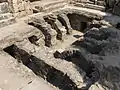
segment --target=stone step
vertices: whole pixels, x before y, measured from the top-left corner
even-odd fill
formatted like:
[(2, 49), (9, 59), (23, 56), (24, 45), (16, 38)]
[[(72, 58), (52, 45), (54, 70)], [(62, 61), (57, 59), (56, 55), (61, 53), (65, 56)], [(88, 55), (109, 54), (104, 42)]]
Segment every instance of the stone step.
[(66, 5), (68, 4), (66, 2), (62, 2), (54, 5), (52, 5), (48, 7), (45, 6), (43, 10), (44, 11), (52, 11), (56, 9), (62, 8)]
[(7, 13), (9, 12), (9, 7), (7, 2), (2, 2), (4, 3), (0, 3), (0, 14)]
[(12, 15), (14, 14), (8, 13), (4, 13), (6, 14), (0, 14), (0, 20), (8, 19), (14, 16)]
[(40, 4), (41, 2), (40, 1), (36, 1), (32, 3), (32, 4), (33, 8), (32, 6), (33, 10), (35, 10), (37, 12), (46, 11), (50, 11), (56, 9), (62, 8), (63, 7), (67, 4), (66, 1), (62, 1), (64, 0), (60, 1), (55, 1), (51, 3), (52, 2), (47, 2), (42, 5)]
[(74, 6), (87, 8), (98, 10), (103, 11), (106, 9), (104, 8), (106, 7), (97, 5), (91, 4), (85, 4), (81, 3), (77, 3), (75, 4), (74, 5)]
[(90, 4), (86, 4), (86, 8), (94, 9), (97, 10), (104, 11), (105, 9), (105, 7), (103, 6), (96, 5)]
[(11, 18), (3, 20), (0, 20), (0, 28), (10, 25), (16, 22), (14, 17), (11, 17)]
[(65, 0), (60, 0), (62, 1), (59, 1), (51, 3), (44, 5), (44, 8), (47, 8), (52, 7), (56, 5), (60, 5), (61, 4), (66, 3)]

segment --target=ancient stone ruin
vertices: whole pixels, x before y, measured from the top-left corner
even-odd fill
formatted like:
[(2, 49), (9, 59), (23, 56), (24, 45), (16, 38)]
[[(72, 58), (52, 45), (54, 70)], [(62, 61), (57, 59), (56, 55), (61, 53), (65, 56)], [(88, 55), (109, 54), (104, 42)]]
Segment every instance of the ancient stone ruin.
[(0, 60), (1, 58), (0, 67), (0, 73), (1, 71), (0, 80), (0, 90), (120, 90), (120, 62), (119, 58), (120, 54), (120, 0), (0, 0)]

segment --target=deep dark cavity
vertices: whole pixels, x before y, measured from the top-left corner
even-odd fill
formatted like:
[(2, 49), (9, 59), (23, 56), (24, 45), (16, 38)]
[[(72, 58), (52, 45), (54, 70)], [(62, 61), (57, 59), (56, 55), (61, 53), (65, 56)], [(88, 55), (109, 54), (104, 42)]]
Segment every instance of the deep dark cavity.
[(3, 49), (3, 50), (16, 59), (20, 62), (21, 62), (25, 65), (27, 66), (30, 62), (30, 58), (29, 60), (30, 56), (27, 52), (23, 50), (18, 48), (17, 46), (13, 44), (13, 45), (10, 46)]
[(117, 23), (116, 26), (117, 29), (120, 29), (120, 23)]
[(88, 82), (91, 82), (89, 83), (87, 83), (87, 84), (86, 88), (85, 86), (86, 90), (88, 90), (89, 87), (93, 84), (99, 80), (100, 76), (99, 70), (96, 68), (92, 61), (88, 61), (83, 55), (82, 52), (81, 52), (77, 50), (67, 51), (68, 50), (64, 51), (61, 53), (58, 51), (55, 52), (54, 55), (55, 58), (60, 58), (68, 61), (73, 63), (83, 70), (86, 74), (87, 78), (88, 76), (89, 78)]
[(82, 21), (81, 23), (81, 27), (82, 33), (87, 27), (87, 23)]
[(59, 70), (58, 70), (44, 62), (43, 60), (39, 59), (36, 57), (32, 55), (31, 55), (27, 52), (26, 51), (19, 48), (15, 45), (12, 45), (4, 49), (5, 53), (6, 52), (14, 58), (21, 62), (30, 69), (37, 75), (48, 81), (50, 83), (57, 87), (58, 87), (62, 90), (79, 90), (75, 84), (67, 75), (68, 74), (65, 74)]
[(29, 0), (31, 2), (40, 1), (42, 0)]
[(82, 54), (81, 52), (77, 50), (69, 51), (65, 50), (67, 51), (64, 51), (61, 53), (58, 51), (55, 52), (54, 55), (55, 58), (59, 58), (72, 62), (76, 65), (78, 66), (85, 71), (87, 76), (89, 76), (91, 72), (93, 67), (94, 67), (94, 63), (93, 65), (92, 62), (86, 60), (86, 59)]
[(88, 24), (89, 20), (90, 22), (89, 18), (88, 18), (84, 16), (83, 16), (73, 13), (74, 14), (69, 14), (67, 15), (69, 19), (71, 26), (74, 30), (77, 30), (81, 32), (85, 32), (83, 31), (87, 28)]
[(57, 50), (54, 54), (54, 57), (57, 58), (65, 59), (66, 60), (74, 63), (78, 65), (77, 66), (81, 67), (84, 71), (87, 71), (90, 67), (90, 66), (84, 57), (79, 51), (74, 50), (72, 51), (64, 51), (61, 53), (58, 51)]
[(37, 41), (40, 39), (36, 36), (34, 35), (28, 38), (31, 43), (34, 44), (38, 46)]

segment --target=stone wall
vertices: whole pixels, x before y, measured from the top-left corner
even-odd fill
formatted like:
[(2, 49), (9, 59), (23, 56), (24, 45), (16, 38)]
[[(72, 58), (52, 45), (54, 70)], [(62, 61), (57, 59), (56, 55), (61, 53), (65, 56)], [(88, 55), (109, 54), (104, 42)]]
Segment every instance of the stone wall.
[(14, 17), (21, 17), (27, 15), (32, 14), (32, 10), (30, 5), (30, 1), (28, 0), (0, 0), (0, 14), (5, 13), (9, 13), (7, 12), (12, 13), (16, 16)]
[[(84, 3), (84, 4), (87, 4), (87, 5), (84, 5), (85, 8), (92, 8), (92, 9), (97, 9), (96, 7), (94, 8), (93, 6), (102, 6), (105, 7), (106, 11), (110, 12), (117, 15), (120, 15), (120, 0), (69, 0), (70, 1), (70, 3), (74, 3), (76, 6), (82, 6), (82, 5)], [(103, 8), (99, 7), (98, 10), (105, 10)], [(78, 3), (82, 3), (82, 4), (78, 4)], [(89, 4), (89, 6), (87, 6)], [(99, 8), (101, 8), (101, 9), (99, 9)], [(91, 6), (90, 6), (91, 5)], [(86, 6), (86, 7), (85, 7)]]
[(30, 6), (30, 1), (28, 0), (9, 0), (9, 3), (11, 7), (13, 13), (15, 13), (15, 17), (21, 17), (27, 15), (32, 14), (32, 10)]

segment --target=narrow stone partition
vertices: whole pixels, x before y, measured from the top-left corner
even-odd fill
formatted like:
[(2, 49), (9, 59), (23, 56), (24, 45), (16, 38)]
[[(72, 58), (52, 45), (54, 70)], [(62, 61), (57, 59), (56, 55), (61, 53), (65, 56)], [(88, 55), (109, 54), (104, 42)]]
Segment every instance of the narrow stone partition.
[(55, 68), (49, 65), (42, 60), (34, 56), (29, 54), (29, 53), (13, 44), (13, 45), (10, 46), (3, 49), (3, 50), (14, 58), (18, 60), (20, 62), (21, 62), (30, 69), (37, 75), (48, 81), (48, 82), (61, 89), (62, 90), (79, 90), (73, 81), (69, 78), (67, 74), (65, 74), (59, 70), (58, 70)]
[(66, 33), (69, 34), (73, 33), (72, 32), (72, 28), (70, 24), (69, 20), (66, 14), (59, 14), (57, 17), (60, 22), (61, 22), (64, 27), (65, 25), (65, 27), (67, 31)]
[(33, 19), (31, 20), (33, 21), (28, 22), (28, 24), (33, 26), (37, 28), (41, 31), (42, 31), (43, 34), (45, 38), (44, 40), (45, 42), (45, 46), (49, 47), (53, 46), (51, 45), (54, 44), (55, 37), (56, 33), (55, 34), (53, 29), (52, 31), (52, 28), (42, 19), (35, 18)]
[(44, 20), (49, 24), (51, 25), (52, 29), (56, 30), (57, 34), (57, 39), (59, 40), (63, 40), (64, 37), (66, 33), (66, 29), (65, 28), (57, 18), (58, 17), (52, 14), (50, 15), (48, 15), (44, 16)]

